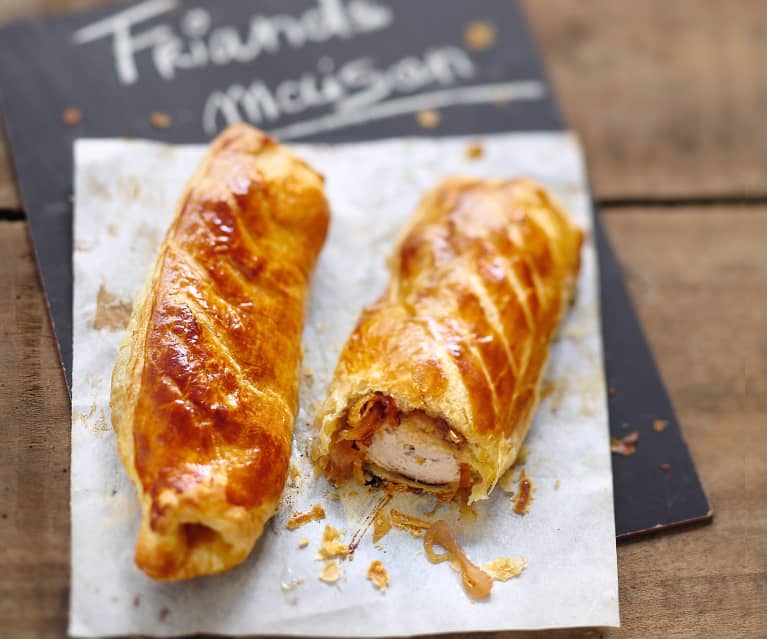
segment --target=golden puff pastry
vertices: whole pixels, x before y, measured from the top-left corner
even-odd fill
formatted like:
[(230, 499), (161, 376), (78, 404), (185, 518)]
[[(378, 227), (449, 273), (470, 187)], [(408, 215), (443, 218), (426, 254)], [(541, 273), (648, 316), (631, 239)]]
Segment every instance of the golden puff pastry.
[(142, 516), (135, 557), (137, 565), (149, 576), (161, 580), (180, 580), (227, 570), (245, 559), (276, 509), (288, 469), (293, 427), (298, 405), (297, 393), (302, 331), (310, 277), (327, 232), (330, 211), (323, 191), (323, 178), (300, 159), (259, 130), (240, 123), (226, 130), (214, 141), (200, 167), (186, 187), (144, 292), (139, 296), (113, 372), (111, 406), (121, 459), (140, 496)]
[(555, 331), (574, 294), (583, 234), (541, 187), (528, 180), (485, 181), (457, 176), (443, 182), (425, 196), (404, 230), (390, 262), (391, 280), (383, 296), (363, 311), (342, 352), (325, 403), (318, 416), (319, 431), (313, 451), (316, 462), (330, 480), (339, 483), (353, 477), (364, 482), (367, 474), (392, 482), (470, 502), (486, 498), (502, 474), (513, 464), (528, 430), (539, 396), (539, 389)]

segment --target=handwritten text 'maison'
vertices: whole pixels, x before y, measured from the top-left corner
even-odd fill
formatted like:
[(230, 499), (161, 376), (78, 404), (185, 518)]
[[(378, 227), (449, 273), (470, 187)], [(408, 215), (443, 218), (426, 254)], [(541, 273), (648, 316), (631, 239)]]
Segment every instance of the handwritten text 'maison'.
[(473, 77), (476, 71), (473, 62), (463, 50), (452, 45), (428, 50), (422, 57), (408, 56), (385, 68), (378, 68), (370, 58), (355, 59), (336, 67), (335, 62), (326, 57), (319, 60), (317, 73), (306, 72), (296, 79), (285, 79), (272, 88), (259, 79), (249, 85), (235, 84), (226, 89), (214, 92), (206, 101), (203, 114), (203, 127), (207, 134), (215, 134), (220, 127), (243, 119), (263, 126), (279, 121), (284, 115), (296, 115), (313, 108), (332, 105), (336, 112), (352, 112), (380, 103), (393, 96), (413, 93), (428, 87), (444, 87), (454, 85)]
[(191, 9), (182, 15), (180, 22), (180, 33), (165, 23), (138, 30), (139, 25), (171, 11), (177, 7), (177, 0), (149, 0), (79, 29), (74, 35), (74, 42), (79, 45), (107, 38), (111, 39), (118, 79), (123, 84), (134, 84), (139, 78), (137, 56), (142, 52), (148, 52), (160, 77), (167, 80), (173, 79), (178, 71), (216, 65), (251, 62), (264, 53), (275, 54), (284, 46), (296, 49), (313, 42), (324, 42), (334, 38), (347, 39), (360, 34), (382, 30), (393, 22), (392, 10), (371, 0), (316, 0), (317, 4), (298, 16), (283, 14), (269, 16), (255, 15), (246, 22), (246, 29), (224, 25), (213, 27), (210, 12), (200, 8)]

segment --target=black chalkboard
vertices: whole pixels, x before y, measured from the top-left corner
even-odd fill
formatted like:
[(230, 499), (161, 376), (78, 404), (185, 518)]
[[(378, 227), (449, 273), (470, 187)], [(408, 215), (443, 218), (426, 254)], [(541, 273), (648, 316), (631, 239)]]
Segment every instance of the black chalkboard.
[[(518, 5), (512, 0), (160, 0), (141, 2), (0, 28), (0, 91), (14, 162), (67, 379), (71, 383), (72, 341), (72, 142), (79, 137), (135, 137), (187, 143), (206, 142), (229, 122), (243, 118), (285, 140), (339, 142), (412, 135), (451, 135), (517, 131), (562, 130), (564, 126)], [(617, 390), (609, 399), (611, 431), (620, 438), (629, 424), (643, 436), (635, 455), (614, 458), (617, 536), (622, 537), (712, 516), (668, 398), (626, 292), (620, 270), (598, 223), (597, 237), (602, 273), (602, 300), (606, 371), (609, 385)], [(654, 419), (666, 420), (666, 431), (651, 436)], [(430, 124), (415, 117), (432, 109)]]

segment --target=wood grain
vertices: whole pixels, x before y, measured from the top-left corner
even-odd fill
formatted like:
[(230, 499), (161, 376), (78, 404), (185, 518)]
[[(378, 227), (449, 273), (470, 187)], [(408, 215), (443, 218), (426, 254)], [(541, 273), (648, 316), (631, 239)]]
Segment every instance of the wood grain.
[[(767, 195), (767, 135), (762, 134), (762, 116), (767, 110), (767, 78), (759, 61), (767, 59), (767, 13), (762, 0), (693, 0), (625, 2), (610, 0), (523, 0), (566, 116), (585, 144), (597, 198), (604, 200)], [(37, 17), (56, 11), (109, 4), (116, 0), (2, 0), (0, 21)], [(22, 208), (10, 173), (6, 145), (0, 135), (0, 209)]]
[(58, 364), (56, 346), (36, 271), (31, 245), (24, 222), (0, 222), (0, 390), (0, 628), (3, 637), (62, 636), (68, 607), (67, 595), (69, 568), (69, 402), (62, 370)]
[[(767, 334), (764, 330), (767, 318), (767, 206), (734, 207), (625, 209), (605, 217), (608, 231), (627, 274), (629, 285), (716, 514), (713, 524), (618, 546), (622, 630), (581, 630), (534, 633), (495, 633), (498, 637), (564, 639), (595, 637), (615, 638), (764, 637), (767, 630), (767, 448)], [(767, 193), (767, 136), (761, 135), (761, 116), (767, 106), (767, 79), (761, 66), (767, 55), (767, 14), (761, 0), (689, 0), (618, 3), (607, 0), (524, 0), (568, 119), (585, 142), (598, 198), (614, 200), (758, 196)], [(0, 222), (0, 543), (0, 625), (3, 638), (64, 637), (66, 630), (69, 570), (69, 404), (24, 222)], [(103, 4), (109, 0), (2, 0), (0, 22)], [(21, 208), (7, 160), (7, 147), (0, 141), (0, 210)]]
[(762, 119), (767, 107), (767, 76), (760, 61), (767, 59), (767, 13), (763, 0), (693, 0), (622, 2), (611, 0), (523, 0), (567, 120), (585, 144), (595, 191), (599, 199), (702, 197), (752, 194), (767, 195), (767, 136), (762, 133)]
[[(607, 228), (628, 275), (629, 285), (716, 513), (713, 524), (618, 546), (622, 630), (587, 630), (497, 635), (558, 639), (594, 637), (618, 638), (763, 637), (767, 622), (767, 476), (765, 415), (767, 411), (767, 298), (767, 254), (762, 245), (767, 233), (767, 207), (707, 209), (633, 209), (606, 216)], [(0, 362), (0, 476), (3, 494), (0, 533), (0, 613), (8, 637), (63, 637), (66, 625), (69, 551), (68, 490), (69, 405), (24, 223), (20, 222), (0, 222), (0, 251), (12, 259), (0, 261)]]

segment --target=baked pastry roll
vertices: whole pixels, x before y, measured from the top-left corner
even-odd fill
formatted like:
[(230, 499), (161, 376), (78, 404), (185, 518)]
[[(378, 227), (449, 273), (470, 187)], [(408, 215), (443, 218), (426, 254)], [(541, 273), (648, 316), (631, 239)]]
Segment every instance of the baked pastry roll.
[(141, 500), (142, 517), (135, 555), (137, 566), (154, 579), (176, 580), (225, 571), (246, 558), (278, 504), (288, 469), (294, 421), (298, 407), (298, 371), (301, 355), (301, 339), (310, 276), (328, 230), (329, 210), (323, 189), (323, 178), (299, 158), (257, 129), (241, 124), (227, 129), (212, 144), (203, 162), (185, 189), (146, 287), (135, 303), (130, 324), (113, 372), (111, 407), (121, 458)]
[(391, 280), (382, 297), (363, 311), (342, 352), (325, 403), (318, 416), (319, 430), (313, 449), (315, 460), (330, 480), (337, 484), (353, 477), (362, 482), (366, 475), (469, 502), (486, 498), (499, 478), (513, 464), (525, 437), (539, 398), (539, 389), (555, 331), (574, 294), (583, 234), (541, 187), (528, 180), (485, 181), (457, 176), (441, 183), (424, 197), (400, 238), (390, 262)]

